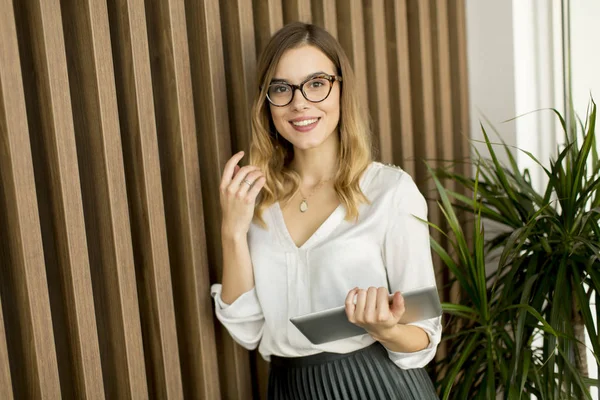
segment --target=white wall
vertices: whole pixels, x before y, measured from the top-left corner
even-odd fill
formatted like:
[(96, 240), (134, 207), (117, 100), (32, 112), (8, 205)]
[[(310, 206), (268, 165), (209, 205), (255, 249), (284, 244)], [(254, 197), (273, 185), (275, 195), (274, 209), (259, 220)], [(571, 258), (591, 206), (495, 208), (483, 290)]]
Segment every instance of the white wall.
[(600, 36), (600, 0), (573, 0), (571, 4), (571, 63), (573, 100), (575, 111), (583, 119), (585, 118), (587, 105), (591, 94), (597, 104), (600, 103), (600, 47), (598, 43)]
[[(546, 166), (551, 155), (555, 153), (557, 138), (561, 137), (555, 116), (550, 111), (532, 112), (544, 108), (563, 110), (561, 33), (560, 24), (560, 0), (537, 2), (517, 0), (466, 0), (467, 29), (467, 49), (472, 139), (481, 140), (483, 136), (479, 124), (486, 117), (491, 121), (507, 144), (532, 153), (540, 161)], [(546, 183), (542, 171), (528, 155), (515, 149), (514, 153), (521, 169), (529, 168), (534, 186), (539, 189)], [(479, 144), (476, 149), (483, 149), (483, 145)], [(490, 139), (495, 140), (495, 136), (490, 135)], [(505, 122), (519, 116), (516, 120)]]
[[(471, 137), (475, 140), (482, 140), (483, 136), (481, 132), (480, 121), (484, 121), (484, 116), (493, 123), (501, 134), (503, 139), (510, 145), (516, 145), (517, 141), (514, 122), (500, 123), (516, 116), (514, 61), (513, 26), (512, 1), (482, 0), (466, 0), (467, 63), (468, 72), (471, 126)], [(487, 155), (484, 144), (475, 144), (476, 149)], [(486, 132), (490, 133), (486, 127)]]
[[(532, 153), (539, 162), (548, 167), (550, 158), (556, 154), (556, 145), (563, 142), (564, 132), (556, 115), (548, 109), (553, 108), (564, 114), (564, 78), (563, 69), (561, 0), (529, 1), (513, 0), (513, 23), (515, 56), (516, 114), (520, 116), (516, 122), (516, 135), (518, 148)], [(534, 187), (539, 191), (543, 191), (548, 181), (546, 174), (532, 158), (523, 152), (518, 152), (518, 162), (520, 167), (529, 169)]]

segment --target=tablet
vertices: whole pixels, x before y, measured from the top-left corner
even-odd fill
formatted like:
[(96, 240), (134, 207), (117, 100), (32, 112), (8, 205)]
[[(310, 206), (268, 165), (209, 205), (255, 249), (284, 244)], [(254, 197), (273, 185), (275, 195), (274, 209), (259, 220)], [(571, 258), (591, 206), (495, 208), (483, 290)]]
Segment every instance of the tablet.
[[(348, 321), (345, 311), (345, 306), (341, 306), (300, 316), (290, 318), (290, 320), (304, 335), (312, 344), (320, 344), (355, 336), (362, 335), (367, 333), (364, 329)], [(402, 293), (405, 303), (405, 312), (399, 323), (409, 323), (441, 316), (442, 310), (436, 286), (431, 286), (420, 289)]]

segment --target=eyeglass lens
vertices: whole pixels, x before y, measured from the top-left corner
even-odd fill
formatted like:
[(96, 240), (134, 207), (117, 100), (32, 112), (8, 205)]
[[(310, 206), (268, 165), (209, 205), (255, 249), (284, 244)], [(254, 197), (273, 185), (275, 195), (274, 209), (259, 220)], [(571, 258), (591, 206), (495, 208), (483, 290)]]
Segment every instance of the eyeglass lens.
[[(301, 89), (302, 93), (306, 99), (312, 102), (319, 102), (324, 100), (329, 94), (331, 87), (331, 82), (327, 79), (323, 77), (316, 77), (304, 83)], [(269, 86), (268, 93), (269, 100), (275, 105), (286, 105), (291, 102), (294, 94), (294, 90), (288, 83), (274, 83)]]

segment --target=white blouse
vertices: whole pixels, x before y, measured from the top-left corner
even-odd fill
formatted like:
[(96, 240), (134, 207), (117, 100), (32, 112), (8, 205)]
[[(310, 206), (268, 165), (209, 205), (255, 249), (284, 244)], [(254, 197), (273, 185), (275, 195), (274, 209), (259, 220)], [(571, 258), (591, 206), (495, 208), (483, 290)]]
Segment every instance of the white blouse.
[[(260, 342), (259, 351), (268, 362), (272, 354), (285, 357), (307, 356), (321, 352), (348, 353), (371, 345), (375, 340), (368, 334), (318, 345), (313, 344), (288, 320), (292, 317), (343, 305), (347, 294), (352, 288), (388, 287), (388, 279), (390, 291), (409, 291), (436, 284), (431, 255), (428, 225), (416, 218), (427, 219), (426, 201), (409, 175), (399, 168), (373, 162), (361, 177), (360, 186), (371, 203), (360, 205), (358, 222), (344, 220), (346, 212), (344, 206), (339, 205), (310, 238), (300, 247), (296, 246), (287, 230), (279, 204), (272, 204), (263, 214), (268, 230), (253, 223), (247, 235), (254, 273), (255, 287), (228, 305), (221, 300), (221, 284), (212, 284), (211, 293), (215, 300), (216, 317), (224, 324), (235, 341), (247, 349), (255, 349)], [(429, 335), (430, 345), (426, 348), (415, 353), (388, 352), (390, 359), (402, 369), (424, 367), (434, 356), (441, 337), (441, 317), (410, 324), (420, 327)]]

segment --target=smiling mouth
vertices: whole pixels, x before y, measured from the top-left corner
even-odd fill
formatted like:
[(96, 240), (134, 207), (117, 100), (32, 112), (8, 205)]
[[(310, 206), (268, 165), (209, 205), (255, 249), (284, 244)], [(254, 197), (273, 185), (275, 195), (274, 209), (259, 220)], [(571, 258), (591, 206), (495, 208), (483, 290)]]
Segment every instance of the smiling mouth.
[(308, 119), (299, 121), (290, 121), (292, 125), (301, 127), (310, 125), (316, 123), (319, 119), (320, 118), (316, 118), (312, 119)]

